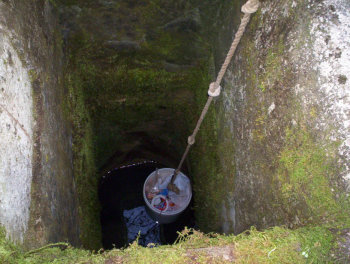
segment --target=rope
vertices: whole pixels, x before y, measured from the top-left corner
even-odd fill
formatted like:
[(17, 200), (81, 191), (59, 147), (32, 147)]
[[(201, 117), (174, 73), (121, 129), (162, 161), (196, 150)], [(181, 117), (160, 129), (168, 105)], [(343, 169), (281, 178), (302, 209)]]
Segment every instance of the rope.
[(182, 167), (183, 163), (187, 156), (191, 147), (195, 143), (195, 139), (203, 120), (206, 115), (214, 97), (219, 96), (221, 88), (220, 84), (226, 71), (228, 67), (239, 43), (245, 31), (246, 27), (249, 22), (252, 13), (255, 13), (258, 9), (260, 4), (259, 0), (249, 0), (243, 5), (241, 10), (244, 14), (239, 27), (235, 35), (235, 37), (228, 52), (224, 62), (217, 76), (216, 81), (210, 84), (208, 92), (209, 96), (200, 116), (198, 120), (195, 128), (191, 136), (188, 137), (188, 144), (179, 164), (173, 175), (170, 183), (168, 187), (169, 189), (178, 190), (174, 184), (176, 177), (180, 171)]

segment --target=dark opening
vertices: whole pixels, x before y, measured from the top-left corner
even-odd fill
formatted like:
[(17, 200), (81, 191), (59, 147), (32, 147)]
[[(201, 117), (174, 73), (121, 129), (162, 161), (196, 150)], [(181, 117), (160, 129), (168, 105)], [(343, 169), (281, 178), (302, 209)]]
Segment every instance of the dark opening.
[[(118, 248), (127, 246), (128, 242), (127, 235), (127, 230), (123, 214), (124, 210), (128, 210), (145, 205), (143, 198), (143, 184), (149, 174), (157, 168), (167, 167), (154, 161), (139, 162), (141, 163), (132, 164), (114, 169), (105, 174), (102, 178), (99, 187), (99, 197), (102, 209), (101, 214), (102, 237), (104, 249), (110, 249), (114, 247)], [(192, 205), (192, 200), (189, 206), (180, 216), (176, 221), (170, 224), (159, 225), (160, 240), (161, 244), (173, 244), (178, 236), (177, 232), (183, 230), (185, 226), (190, 227), (195, 227), (194, 215)]]

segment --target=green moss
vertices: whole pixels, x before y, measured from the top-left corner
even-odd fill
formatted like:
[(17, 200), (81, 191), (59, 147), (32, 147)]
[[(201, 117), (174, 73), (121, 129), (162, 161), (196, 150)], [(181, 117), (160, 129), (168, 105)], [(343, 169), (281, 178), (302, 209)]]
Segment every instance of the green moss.
[[(97, 249), (101, 247), (101, 236), (99, 216), (99, 205), (97, 191), (98, 178), (95, 162), (93, 139), (93, 131), (90, 113), (85, 103), (84, 83), (80, 75), (81, 71), (72, 71), (66, 74), (66, 85), (68, 88), (68, 92), (64, 107), (66, 119), (71, 120), (73, 132), (73, 164), (75, 181), (78, 198), (78, 207), (80, 230), (80, 238), (84, 247), (88, 249)], [(86, 67), (82, 64), (83, 71), (91, 73), (92, 69)]]
[[(145, 23), (138, 25), (137, 36), (144, 33), (151, 25), (156, 24), (151, 40), (145, 40), (137, 51), (116, 51), (107, 48), (103, 45), (104, 41), (97, 33), (81, 30), (71, 37), (69, 44), (69, 61), (66, 73), (66, 84), (68, 91), (65, 107), (65, 116), (72, 121), (73, 132), (74, 169), (79, 201), (79, 216), (81, 224), (81, 238), (84, 246), (88, 248), (96, 248), (99, 244), (92, 241), (100, 240), (98, 219), (97, 186), (98, 177), (96, 169), (104, 166), (112, 157), (115, 165), (123, 161), (124, 154), (143, 143), (143, 136), (149, 138), (164, 148), (168, 148), (174, 156), (183, 150), (189, 130), (189, 124), (193, 125), (194, 115), (193, 110), (194, 95), (197, 90), (198, 83), (202, 84), (202, 78), (207, 75), (206, 59), (199, 59), (194, 56), (192, 45), (198, 42), (197, 37), (189, 33), (182, 34), (165, 32), (159, 27), (160, 21), (164, 17), (162, 12), (154, 12), (154, 8), (165, 8), (154, 3), (140, 7), (132, 12), (140, 13), (139, 19)], [(180, 66), (180, 70), (172, 72), (167, 71), (164, 66), (164, 61), (170, 61)], [(122, 18), (130, 9), (126, 3), (121, 3), (116, 10)], [(96, 10), (83, 9), (81, 17), (90, 12), (99, 17)], [(124, 29), (118, 29), (118, 37), (125, 34)], [(200, 55), (205, 48), (198, 48), (195, 54)], [(180, 64), (190, 64), (182, 69)], [(130, 27), (135, 28), (134, 22), (130, 22)], [(154, 123), (161, 124), (155, 128)], [(155, 14), (149, 18), (147, 14)]]
[(255, 142), (264, 143), (264, 142), (266, 139), (266, 125), (268, 117), (267, 115), (267, 111), (263, 108), (263, 110), (261, 111), (257, 111), (256, 114), (255, 118), (254, 127), (252, 131), (252, 135), (253, 139)]
[(196, 222), (201, 230), (208, 232), (214, 231), (218, 232), (221, 231), (221, 211), (224, 198), (224, 192), (222, 186), (225, 186), (225, 180), (222, 173), (219, 169), (219, 159), (217, 145), (217, 139), (215, 136), (215, 127), (208, 127), (213, 124), (207, 115), (206, 121), (206, 125), (204, 125), (200, 134), (197, 139), (198, 145), (193, 148), (191, 155), (191, 162), (194, 179), (194, 192), (195, 212)]
[[(191, 151), (190, 156), (192, 172), (194, 179), (194, 190), (195, 212), (196, 222), (201, 230), (205, 232), (221, 231), (221, 212), (224, 196), (223, 186), (225, 186), (225, 179), (220, 167), (218, 143), (216, 110), (214, 103), (213, 102), (204, 120), (197, 136), (196, 142)], [(211, 82), (208, 75), (202, 77), (201, 81), (197, 83), (197, 91), (196, 96), (197, 100), (196, 104), (198, 113), (193, 122), (193, 128), (208, 97), (207, 94), (208, 84)]]
[[(282, 35), (275, 44), (268, 48), (263, 52), (259, 53), (258, 49), (255, 46), (254, 42), (249, 40), (249, 38), (243, 39), (242, 44), (243, 48), (242, 53), (247, 56), (243, 56), (246, 58), (245, 64), (247, 80), (251, 85), (253, 93), (257, 93), (257, 88), (263, 93), (273, 90), (277, 84), (281, 83), (283, 78), (282, 78), (289, 69), (283, 64), (285, 47), (283, 37)], [(256, 66), (257, 60), (263, 65), (263, 70), (258, 71)], [(258, 21), (254, 22), (258, 23)], [(252, 25), (254, 25), (253, 21)], [(267, 54), (263, 55), (260, 54)]]
[(28, 71), (28, 73), (31, 83), (32, 83), (38, 79), (39, 78), (38, 73), (34, 70), (32, 69)]
[(12, 259), (16, 258), (18, 253), (17, 251), (17, 247), (7, 239), (6, 238), (6, 234), (5, 230), (1, 225), (0, 227), (0, 263), (14, 263), (9, 261), (12, 261)]
[(267, 88), (270, 88), (274, 86), (275, 82), (281, 80), (281, 79), (284, 74), (284, 70), (285, 68), (283, 64), (284, 54), (284, 43), (282, 38), (281, 37), (276, 45), (275, 45), (271, 48), (267, 50), (267, 53), (264, 64), (264, 74), (262, 74), (259, 78), (259, 87), (263, 93)]
[(236, 247), (238, 254), (238, 263), (324, 263), (331, 260), (330, 253), (334, 245), (334, 237), (330, 231), (323, 227), (303, 228), (292, 231), (281, 227), (275, 227), (273, 228), (262, 232), (258, 232), (254, 229), (248, 230), (249, 236), (246, 236), (244, 233), (234, 238), (239, 242)]
[[(70, 263), (105, 263), (109, 262), (118, 263), (189, 263), (194, 260), (198, 263), (225, 263), (221, 258), (215, 255), (215, 252), (220, 252), (219, 248), (229, 246), (234, 250), (234, 263), (328, 263), (337, 261), (331, 257), (331, 253), (335, 246), (335, 236), (326, 228), (319, 226), (320, 227), (302, 228), (294, 230), (290, 230), (281, 227), (277, 227), (263, 231), (258, 231), (254, 228), (237, 236), (232, 235), (226, 236), (215, 234), (206, 235), (198, 231), (186, 229), (180, 233), (177, 242), (173, 245), (160, 246), (151, 248), (146, 248), (139, 246), (135, 242), (125, 249), (94, 253), (80, 249), (76, 249), (64, 243), (51, 244), (38, 249), (27, 252), (23, 251), (20, 247), (14, 245), (6, 239), (2, 228), (0, 232), (0, 263), (13, 264)], [(207, 250), (214, 253), (211, 257), (203, 253)]]
[(329, 223), (342, 222), (347, 218), (349, 218), (349, 214), (344, 211), (344, 206), (349, 207), (343, 198), (336, 198), (335, 193), (342, 193), (337, 188), (334, 181), (337, 171), (336, 162), (334, 161), (336, 145), (326, 144), (322, 146), (315, 142), (311, 134), (303, 127), (296, 129), (287, 129), (286, 134), (286, 144), (280, 155), (278, 174), (278, 179), (280, 186), (281, 197), (284, 205), (288, 213), (295, 215), (307, 222), (320, 223)]

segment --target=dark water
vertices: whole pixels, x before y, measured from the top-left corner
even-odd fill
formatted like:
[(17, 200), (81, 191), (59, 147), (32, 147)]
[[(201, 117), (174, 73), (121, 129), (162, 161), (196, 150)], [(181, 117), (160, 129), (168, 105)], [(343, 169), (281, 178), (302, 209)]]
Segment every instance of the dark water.
[[(123, 214), (126, 210), (130, 210), (145, 205), (142, 192), (144, 182), (148, 175), (156, 169), (164, 167), (154, 162), (146, 162), (115, 169), (104, 175), (100, 183), (99, 190), (99, 197), (102, 208), (101, 213), (101, 220), (103, 245), (105, 249), (110, 249), (114, 247), (119, 248), (128, 245), (128, 234), (126, 224), (127, 219), (124, 218)], [(177, 239), (177, 231), (183, 230), (185, 226), (190, 227), (194, 227), (194, 217), (191, 203), (189, 206), (176, 222), (170, 224), (155, 226), (154, 222), (150, 223), (151, 228), (159, 228), (159, 239), (162, 244), (171, 244)], [(145, 225), (141, 217), (137, 219), (144, 229)], [(147, 237), (143, 237), (140, 241), (150, 241)], [(153, 229), (150, 234), (154, 235), (157, 231)]]

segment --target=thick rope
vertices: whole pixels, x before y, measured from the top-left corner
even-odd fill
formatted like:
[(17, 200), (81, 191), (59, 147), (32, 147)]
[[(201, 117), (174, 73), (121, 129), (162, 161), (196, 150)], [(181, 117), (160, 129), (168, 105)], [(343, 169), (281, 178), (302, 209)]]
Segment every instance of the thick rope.
[(241, 23), (235, 35), (235, 37), (228, 52), (224, 62), (218, 74), (215, 82), (210, 84), (208, 92), (209, 96), (194, 130), (191, 136), (188, 137), (188, 144), (179, 164), (172, 177), (171, 182), (168, 187), (169, 189), (171, 188), (176, 189), (176, 186), (174, 186), (174, 182), (178, 173), (179, 173), (192, 145), (195, 143), (195, 139), (203, 120), (207, 113), (214, 96), (218, 96), (220, 92), (220, 84), (226, 71), (228, 67), (239, 43), (245, 31), (246, 27), (249, 22), (252, 13), (255, 13), (258, 9), (260, 4), (258, 0), (248, 0), (242, 7), (242, 11), (244, 15), (241, 21)]

